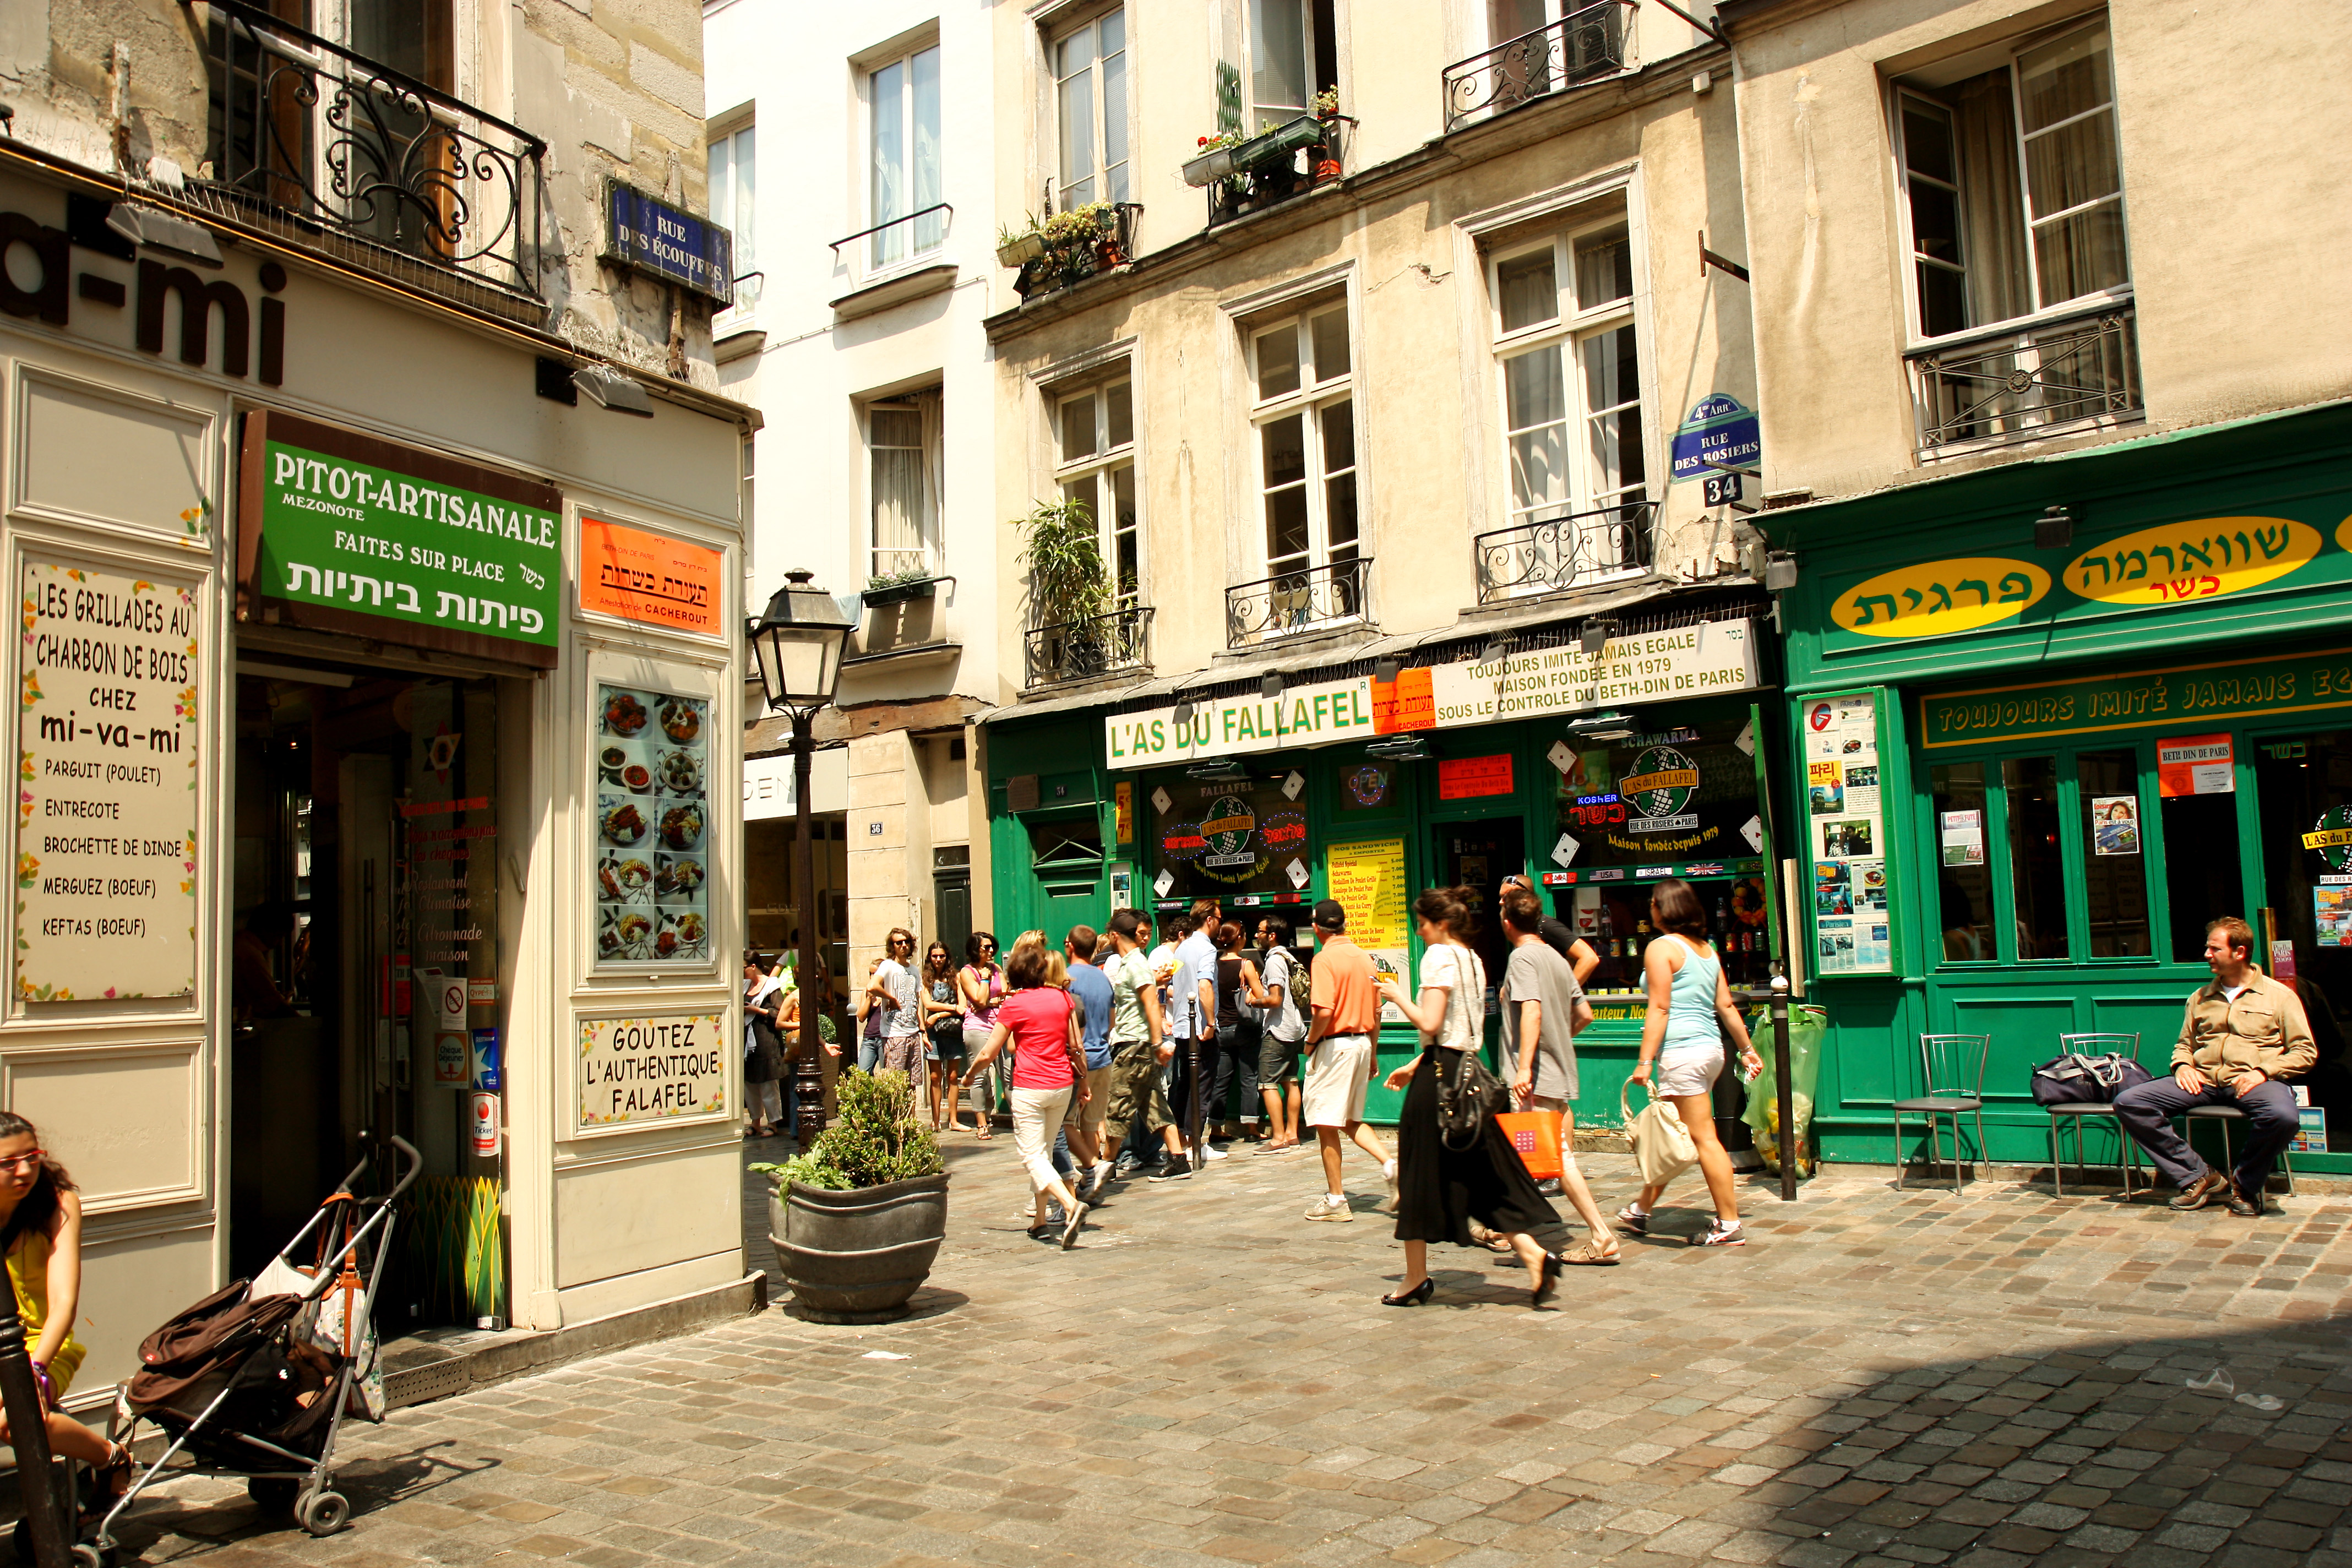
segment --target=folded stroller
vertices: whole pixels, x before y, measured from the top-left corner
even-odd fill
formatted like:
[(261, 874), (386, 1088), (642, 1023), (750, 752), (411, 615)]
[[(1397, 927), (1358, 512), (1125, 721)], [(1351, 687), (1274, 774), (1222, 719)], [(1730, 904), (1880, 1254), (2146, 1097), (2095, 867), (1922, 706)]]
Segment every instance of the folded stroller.
[[(349, 1522), (349, 1500), (331, 1487), (337, 1438), (346, 1414), (380, 1421), (385, 1410), (372, 1310), (394, 1227), (395, 1203), (417, 1179), (422, 1161), (414, 1146), (394, 1136), (385, 1140), (406, 1161), (406, 1170), (389, 1195), (371, 1199), (353, 1195), (373, 1160), (365, 1157), (254, 1281), (239, 1280), (183, 1310), (142, 1342), (142, 1370), (119, 1389), (109, 1436), (128, 1443), (143, 1421), (170, 1439), (163, 1454), (142, 1472), (100, 1521), (91, 1543), (101, 1563), (112, 1558), (114, 1525), (132, 1501), (156, 1481), (191, 1474), (243, 1476), (250, 1495), (266, 1508), (287, 1510), (314, 1537), (334, 1534)], [(294, 1260), (310, 1242), (310, 1260)]]

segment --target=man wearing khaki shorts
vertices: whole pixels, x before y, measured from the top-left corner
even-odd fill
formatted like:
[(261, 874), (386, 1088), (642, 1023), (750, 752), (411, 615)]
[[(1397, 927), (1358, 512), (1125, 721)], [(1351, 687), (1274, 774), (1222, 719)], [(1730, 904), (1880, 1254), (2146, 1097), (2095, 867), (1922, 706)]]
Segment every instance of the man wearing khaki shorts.
[(1343, 1135), (1381, 1164), (1388, 1191), (1381, 1211), (1392, 1213), (1396, 1200), (1396, 1166), (1362, 1119), (1374, 1061), (1380, 1010), (1371, 958), (1345, 936), (1346, 912), (1339, 901), (1327, 898), (1317, 904), (1312, 919), (1319, 948), (1310, 973), (1311, 1022), (1307, 1042), (1307, 1068), (1303, 1097), (1304, 1121), (1317, 1134), (1328, 1191), (1306, 1210), (1305, 1219), (1342, 1223), (1353, 1218), (1342, 1188)]
[(1100, 1193), (1112, 1170), (1111, 1156), (1100, 1145), (1105, 1120), (1108, 1113), (1112, 1064), (1110, 1037), (1116, 1003), (1111, 981), (1096, 963), (1097, 938), (1093, 929), (1083, 924), (1071, 927), (1066, 937), (1071, 994), (1081, 1006), (1081, 1034), (1087, 1068), (1085, 1095), (1073, 1094), (1064, 1126), (1066, 1142), (1083, 1169), (1076, 1189), (1081, 1201), (1091, 1204)]

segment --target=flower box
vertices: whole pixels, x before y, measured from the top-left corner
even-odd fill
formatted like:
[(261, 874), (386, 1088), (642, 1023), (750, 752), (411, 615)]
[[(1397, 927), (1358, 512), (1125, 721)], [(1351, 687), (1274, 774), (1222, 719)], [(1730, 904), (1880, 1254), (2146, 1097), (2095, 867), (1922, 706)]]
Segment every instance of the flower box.
[(1043, 236), (1034, 230), (1026, 234), (1015, 237), (1000, 245), (996, 253), (1000, 265), (1007, 268), (1015, 268), (1044, 255), (1045, 247)]
[(907, 581), (870, 584), (861, 594), (864, 607), (870, 609), (882, 607), (893, 604), (934, 597), (937, 590), (937, 579), (929, 576)]

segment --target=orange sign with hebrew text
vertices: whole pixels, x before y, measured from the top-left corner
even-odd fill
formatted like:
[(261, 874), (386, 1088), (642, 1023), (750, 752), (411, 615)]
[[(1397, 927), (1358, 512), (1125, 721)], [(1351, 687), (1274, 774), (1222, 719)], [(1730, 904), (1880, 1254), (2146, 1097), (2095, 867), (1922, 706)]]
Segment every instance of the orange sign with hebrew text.
[(580, 599), (582, 609), (699, 636), (721, 637), (723, 552), (584, 515), (581, 516)]

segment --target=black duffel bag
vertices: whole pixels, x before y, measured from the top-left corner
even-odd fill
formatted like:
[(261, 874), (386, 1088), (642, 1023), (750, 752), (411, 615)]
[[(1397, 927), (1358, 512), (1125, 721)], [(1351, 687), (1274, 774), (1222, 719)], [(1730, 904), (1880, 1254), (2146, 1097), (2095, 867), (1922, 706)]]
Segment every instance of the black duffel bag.
[(2077, 1103), (2110, 1103), (2125, 1089), (2151, 1080), (2154, 1075), (2135, 1060), (2116, 1053), (2096, 1056), (2067, 1053), (2034, 1068), (2030, 1087), (2034, 1102), (2044, 1107)]

